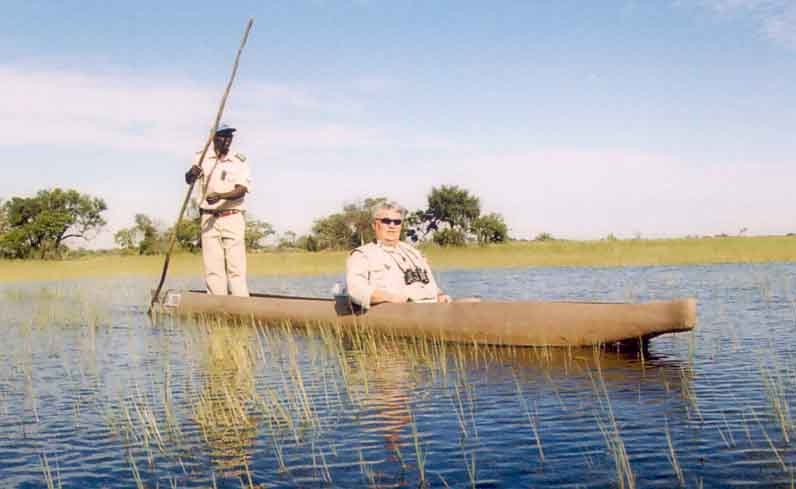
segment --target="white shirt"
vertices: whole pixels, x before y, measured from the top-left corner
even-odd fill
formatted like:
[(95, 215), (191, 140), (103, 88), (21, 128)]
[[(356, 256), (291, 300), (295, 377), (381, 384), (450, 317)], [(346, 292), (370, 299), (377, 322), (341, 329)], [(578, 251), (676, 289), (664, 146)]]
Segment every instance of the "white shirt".
[[(228, 152), (224, 158), (218, 159), (211, 147), (206, 155), (202, 164), (201, 189), (205, 196), (211, 193), (225, 193), (234, 190), (235, 185), (241, 185), (251, 190), (251, 179), (250, 168), (245, 156), (239, 153)], [(244, 197), (234, 200), (222, 199), (214, 204), (208, 204), (206, 200), (200, 203), (200, 208), (209, 210), (224, 209), (232, 209), (245, 210)], [(195, 156), (194, 165), (198, 163), (201, 152)]]
[[(373, 292), (378, 289), (392, 293), (404, 295), (416, 302), (436, 302), (439, 290), (429, 265), (421, 253), (415, 248), (400, 241), (396, 246), (387, 246), (380, 243), (370, 243), (359, 247), (352, 251), (347, 261), (346, 272), (346, 278), (348, 293), (352, 301), (366, 309), (370, 307), (370, 302)], [(427, 284), (417, 280), (407, 286), (404, 277), (405, 270), (415, 270), (417, 267), (425, 272), (429, 280)]]

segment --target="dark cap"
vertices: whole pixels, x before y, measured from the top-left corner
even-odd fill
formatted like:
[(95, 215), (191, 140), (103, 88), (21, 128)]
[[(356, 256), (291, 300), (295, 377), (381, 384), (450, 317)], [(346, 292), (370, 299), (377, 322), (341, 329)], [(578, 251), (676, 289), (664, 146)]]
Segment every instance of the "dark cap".
[(218, 135), (231, 135), (237, 130), (225, 123), (221, 123), (216, 130), (215, 134)]

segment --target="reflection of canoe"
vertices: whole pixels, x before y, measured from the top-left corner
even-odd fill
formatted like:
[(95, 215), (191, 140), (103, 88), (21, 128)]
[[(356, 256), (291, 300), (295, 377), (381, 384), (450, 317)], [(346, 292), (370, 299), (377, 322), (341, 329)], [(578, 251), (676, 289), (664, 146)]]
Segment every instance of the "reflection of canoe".
[(254, 294), (250, 297), (214, 296), (199, 292), (168, 292), (163, 303), (164, 310), (182, 315), (221, 315), (261, 321), (321, 322), (363, 326), (402, 336), (432, 336), (447, 340), (471, 343), (531, 346), (580, 346), (646, 339), (665, 333), (691, 330), (696, 323), (696, 303), (694, 299), (685, 299), (634, 304), (626, 303), (502, 301), (462, 302), (447, 304), (412, 303), (377, 305), (363, 314), (353, 314), (346, 301), (329, 299)]

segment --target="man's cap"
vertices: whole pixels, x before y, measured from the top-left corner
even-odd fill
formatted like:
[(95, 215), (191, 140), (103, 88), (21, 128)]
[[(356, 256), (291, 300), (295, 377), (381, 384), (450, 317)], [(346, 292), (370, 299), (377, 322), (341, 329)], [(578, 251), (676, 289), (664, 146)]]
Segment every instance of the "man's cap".
[(237, 130), (225, 123), (221, 123), (216, 130), (215, 134), (218, 135), (222, 134), (225, 135), (231, 135)]

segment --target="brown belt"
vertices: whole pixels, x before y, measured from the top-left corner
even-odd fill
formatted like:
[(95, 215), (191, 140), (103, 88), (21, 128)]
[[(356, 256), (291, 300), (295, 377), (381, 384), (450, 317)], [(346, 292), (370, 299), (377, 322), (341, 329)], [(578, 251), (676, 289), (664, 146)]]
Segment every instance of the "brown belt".
[(239, 213), (241, 211), (238, 209), (224, 209), (220, 210), (200, 209), (200, 214), (207, 214), (211, 215), (216, 218), (223, 217)]

